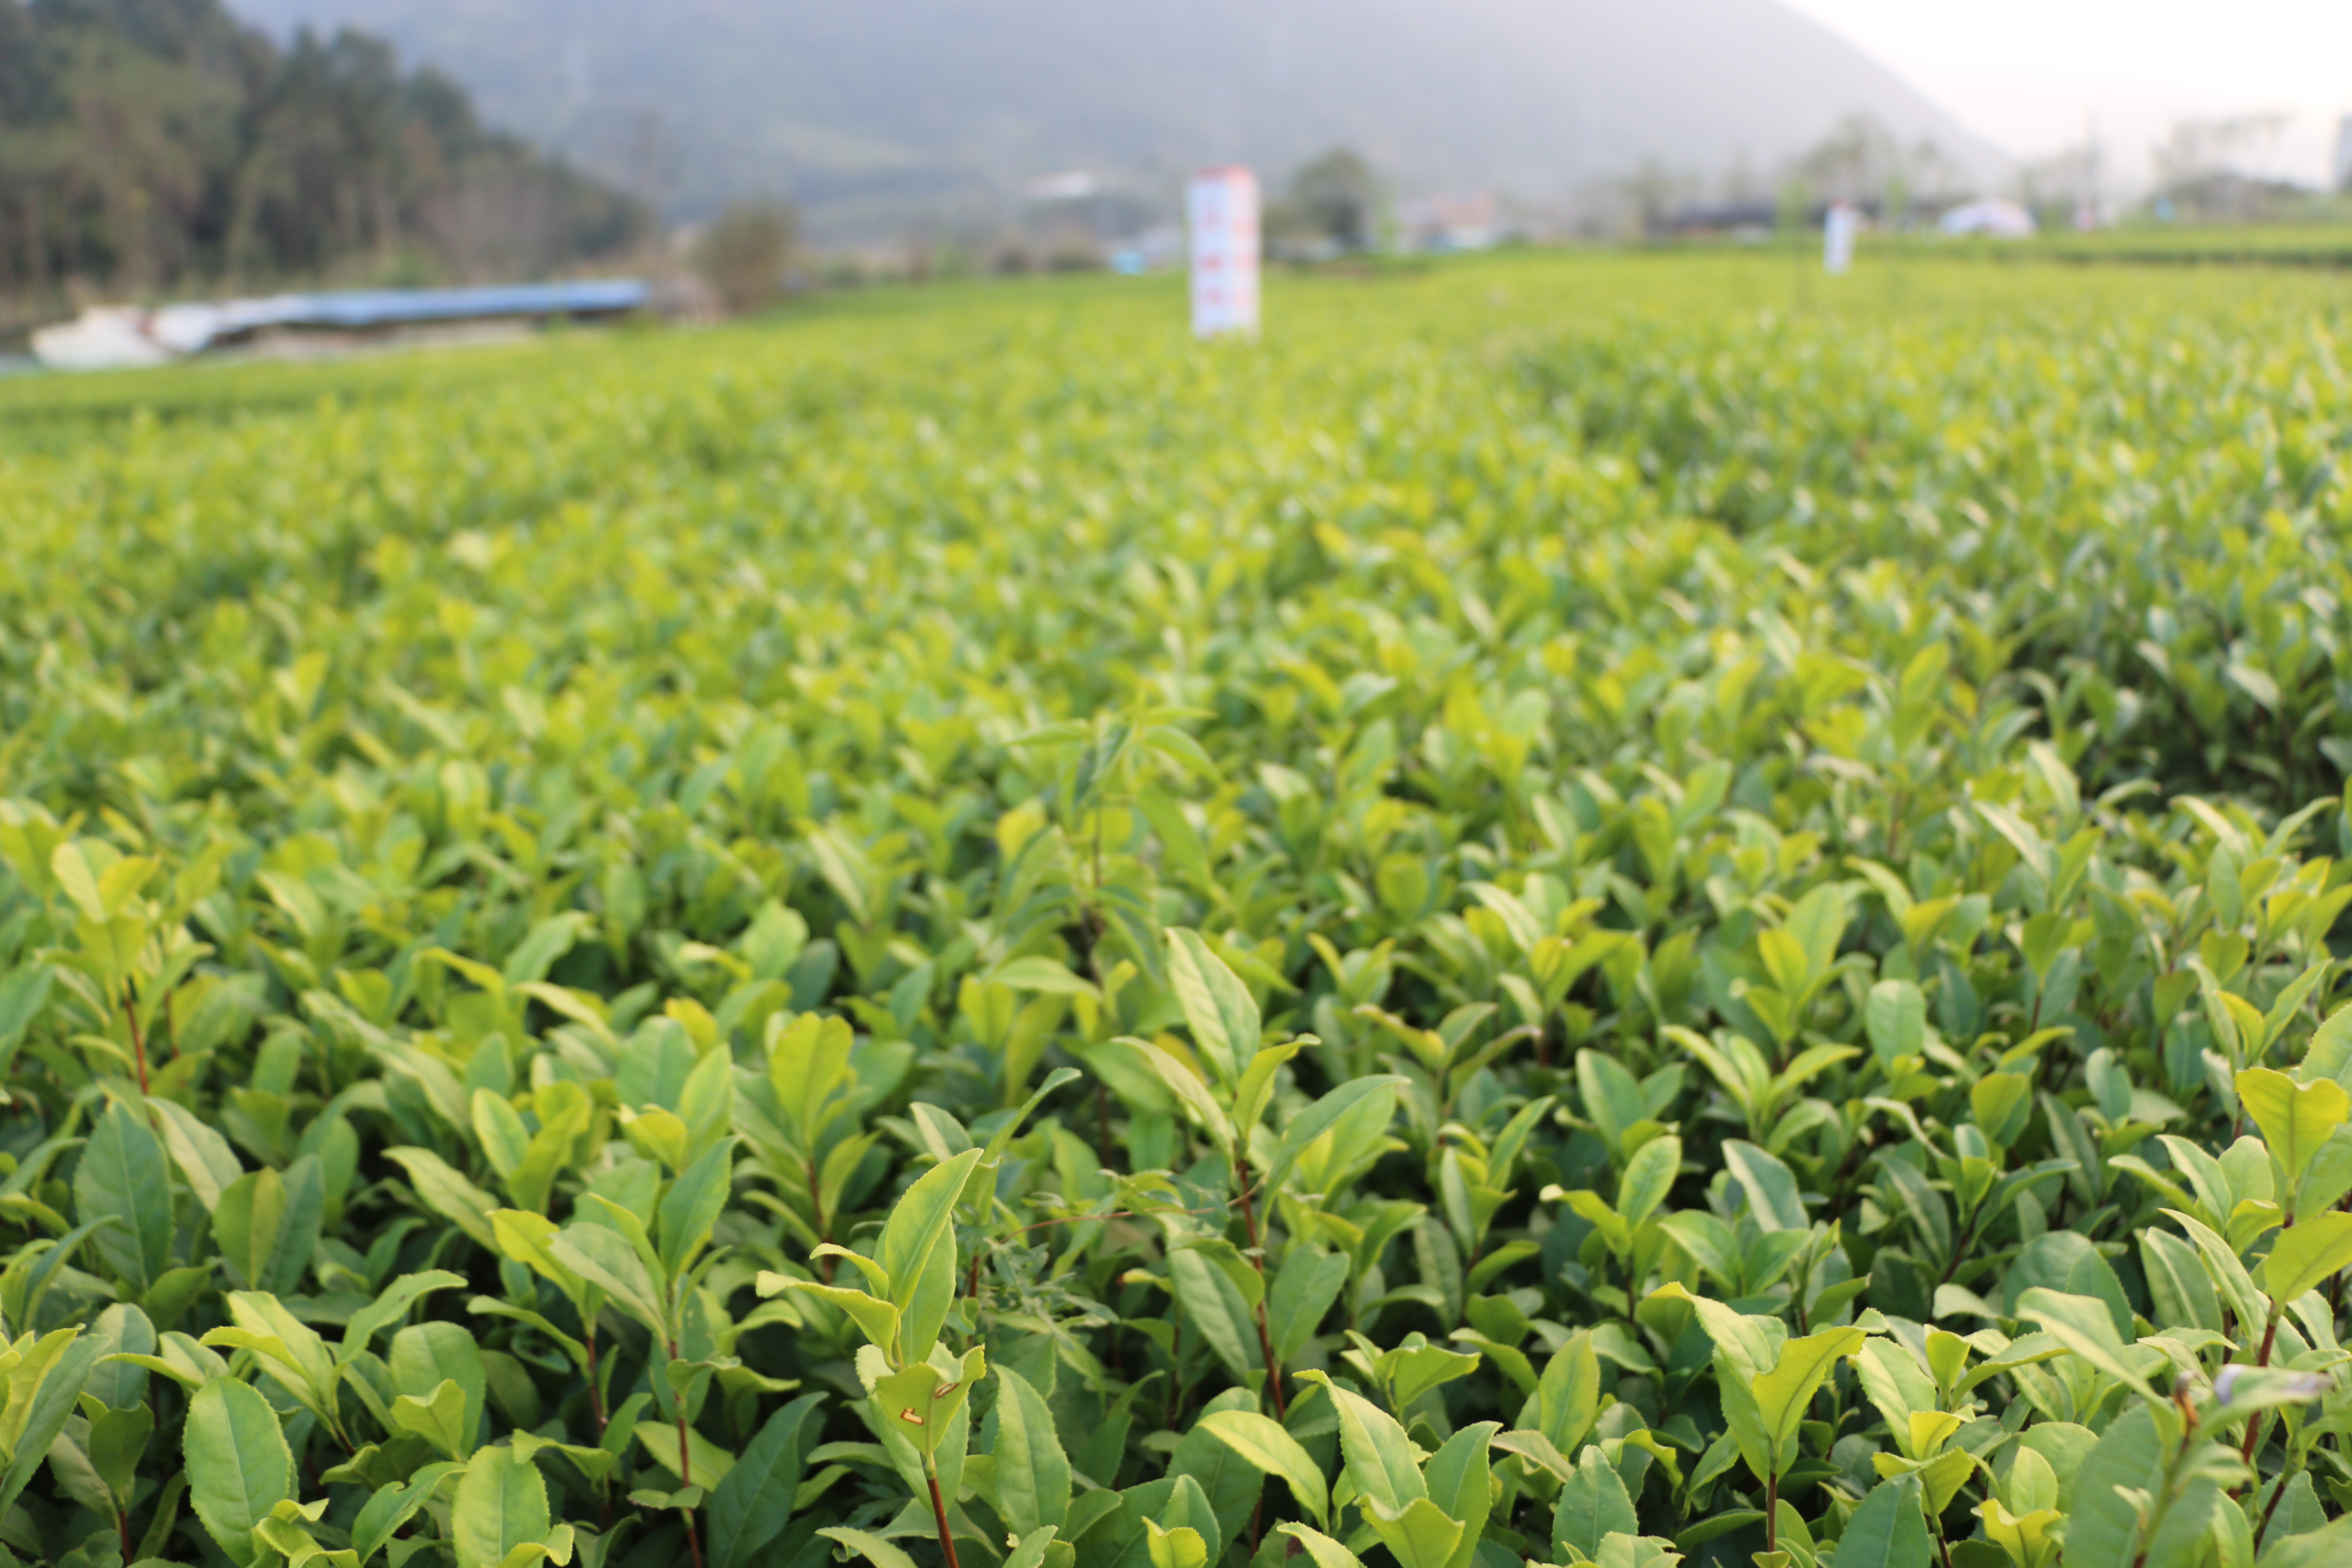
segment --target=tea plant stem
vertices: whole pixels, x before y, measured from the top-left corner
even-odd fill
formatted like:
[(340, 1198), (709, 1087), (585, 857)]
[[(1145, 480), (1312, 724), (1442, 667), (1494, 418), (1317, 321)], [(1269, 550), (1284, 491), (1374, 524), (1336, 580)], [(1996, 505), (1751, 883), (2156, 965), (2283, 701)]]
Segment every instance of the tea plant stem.
[(1171, 1429), (1175, 1429), (1181, 1406), (1182, 1391), (1180, 1378), (1182, 1342), (1183, 1314), (1180, 1309), (1171, 1310), (1171, 1334), (1170, 1352), (1169, 1393), (1165, 1405), (1164, 1426)]
[(934, 1461), (926, 1457), (926, 1476), (934, 1510), (938, 1536), (948, 1568), (960, 1568), (946, 1512)]
[(607, 1424), (600, 1384), (596, 1331), (594, 1315), (588, 1313), (584, 1326), (584, 1347), (586, 1352), (589, 1397), (599, 1441), (602, 1442)]
[(2253, 1536), (2254, 1550), (2259, 1552), (2274, 1514), (2293, 1478), (2291, 1474), (2283, 1473), (2279, 1479), (2277, 1487), (2263, 1510)]
[(1968, 1254), (1969, 1247), (1973, 1240), (1981, 1211), (1981, 1205), (1970, 1215), (1953, 1247), (1939, 1280), (1939, 1285), (1950, 1282), (1959, 1264)]
[[(1286, 1402), (1279, 1367), (1271, 1339), (1263, 1289), (1255, 1310), (1255, 1321), (1276, 1420), (1286, 1420)], [(1237, 1160), (1235, 1171), (1253, 1261), (1263, 1282), (1265, 1272), (1262, 1239), (1255, 1215), (1250, 1171), (1246, 1159)]]
[(1777, 1521), (1778, 1479), (1777, 1473), (1768, 1473), (1766, 1478), (1765, 1550), (1768, 1554), (1777, 1550)]
[[(807, 1157), (806, 1165), (814, 1226), (821, 1244), (829, 1241), (828, 1228), (822, 1204), (819, 1167), (813, 1152)], [(824, 1283), (830, 1284), (834, 1277), (834, 1260), (829, 1254), (817, 1258), (820, 1276)]]
[[(673, 1390), (674, 1412), (678, 1442), (681, 1490), (692, 1487), (691, 1455), (686, 1408), (686, 1392), (681, 1390)], [(692, 1507), (681, 1510), (694, 1568), (704, 1568)], [(667, 1344), (669, 1358), (673, 1363), (680, 1359), (677, 1342), (673, 1338)]]
[[(2255, 1365), (2266, 1368), (2271, 1358), (2283, 1310), (2281, 1304), (2274, 1301), (2272, 1306)], [(2241, 1453), (2242, 1460), (2251, 1468), (2263, 1434), (2264, 1411), (2257, 1410), (2250, 1417)], [(2232, 1491), (2232, 1497), (2242, 1496), (2245, 1489), (2242, 1484)]]
[(142, 1096), (149, 1092), (149, 1077), (147, 1058), (142, 1032), (138, 1017), (135, 983), (126, 980), (124, 989), (124, 1007), (126, 1021), (133, 1047), (138, 1080)]

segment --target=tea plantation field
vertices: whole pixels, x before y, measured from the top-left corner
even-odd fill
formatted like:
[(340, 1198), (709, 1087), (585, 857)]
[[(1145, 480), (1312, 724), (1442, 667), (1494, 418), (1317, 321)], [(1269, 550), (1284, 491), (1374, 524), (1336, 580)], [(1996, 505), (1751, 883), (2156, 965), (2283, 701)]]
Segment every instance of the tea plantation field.
[(319, 366), (216, 367), (0, 387), (0, 1563), (593, 1568), (2322, 1568), (2352, 1561), (2350, 1013), (2352, 685), (2352, 297), (2326, 276), (1886, 260), (1833, 286), (1789, 257), (1520, 258), (1274, 286), (1262, 344), (1194, 346), (1170, 281), (1023, 283), (823, 301), (769, 323)]

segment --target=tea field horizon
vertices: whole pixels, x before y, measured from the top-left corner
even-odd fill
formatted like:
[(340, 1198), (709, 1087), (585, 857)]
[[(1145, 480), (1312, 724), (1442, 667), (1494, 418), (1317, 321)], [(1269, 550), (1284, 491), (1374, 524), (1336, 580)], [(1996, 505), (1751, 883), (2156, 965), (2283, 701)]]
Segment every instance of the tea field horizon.
[(1841, 280), (1791, 253), (1514, 254), (1270, 281), (1261, 342), (1191, 342), (1178, 279), (1045, 279), (817, 298), (756, 322), (314, 364), (209, 365), (0, 387), (0, 1563), (668, 1567), (1316, 1568), (2317, 1568), (2352, 1559), (2352, 1373), (2342, 1341), (2352, 1248), (2351, 658), (2352, 296), (2320, 271), (2035, 265), (1877, 252)]

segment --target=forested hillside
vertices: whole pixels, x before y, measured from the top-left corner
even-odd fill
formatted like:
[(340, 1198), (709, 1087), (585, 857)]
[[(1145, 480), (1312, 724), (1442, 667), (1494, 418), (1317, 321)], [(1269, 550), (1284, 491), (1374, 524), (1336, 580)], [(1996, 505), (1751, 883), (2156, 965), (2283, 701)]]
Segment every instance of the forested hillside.
[(137, 293), (220, 280), (251, 285), (330, 277), (470, 279), (531, 274), (629, 243), (641, 217), (629, 199), (481, 122), (463, 88), (431, 68), (404, 69), (388, 43), (362, 33), (299, 34), (283, 47), (207, 0), (0, 0), (0, 298), (47, 295), (70, 278)]

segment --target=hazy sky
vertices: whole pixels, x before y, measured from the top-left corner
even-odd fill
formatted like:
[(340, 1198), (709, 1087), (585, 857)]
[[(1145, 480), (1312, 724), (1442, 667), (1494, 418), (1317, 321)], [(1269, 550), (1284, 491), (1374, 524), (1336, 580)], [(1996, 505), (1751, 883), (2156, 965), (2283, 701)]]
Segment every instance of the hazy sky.
[(2080, 142), (2094, 113), (2110, 172), (2133, 184), (2148, 177), (2147, 148), (2177, 120), (2279, 110), (2294, 117), (2268, 161), (2273, 173), (2315, 182), (2328, 171), (2338, 116), (2352, 112), (2352, 0), (1786, 0), (1791, 6), (1832, 26), (1898, 71), (1977, 131), (2020, 156), (2031, 157)]

